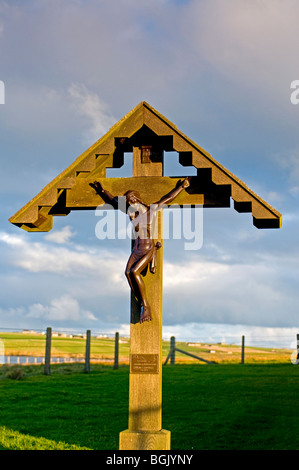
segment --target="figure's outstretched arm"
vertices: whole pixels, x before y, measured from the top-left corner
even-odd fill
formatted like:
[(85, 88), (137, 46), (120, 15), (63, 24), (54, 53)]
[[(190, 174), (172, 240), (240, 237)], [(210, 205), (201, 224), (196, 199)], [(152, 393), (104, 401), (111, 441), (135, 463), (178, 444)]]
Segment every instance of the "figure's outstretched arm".
[(190, 186), (190, 183), (191, 177), (186, 177), (183, 181), (183, 182), (179, 184), (176, 188), (166, 195), (161, 198), (156, 204), (157, 204), (159, 209), (162, 205), (166, 205), (170, 203), (185, 189)]
[(99, 181), (94, 181), (94, 183), (90, 183), (90, 187), (91, 185), (95, 190), (106, 202), (109, 201), (113, 206), (117, 205), (117, 198), (113, 196), (110, 192), (104, 189), (102, 183), (98, 182)]

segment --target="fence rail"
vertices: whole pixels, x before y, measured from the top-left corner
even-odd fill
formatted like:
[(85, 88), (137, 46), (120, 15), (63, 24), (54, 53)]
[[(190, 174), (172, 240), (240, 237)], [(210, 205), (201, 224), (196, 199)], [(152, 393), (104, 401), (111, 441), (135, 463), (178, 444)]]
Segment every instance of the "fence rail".
[[(16, 354), (5, 354), (4, 348), (4, 344), (0, 336), (0, 364), (15, 365), (22, 365), (37, 364), (44, 365), (44, 375), (51, 375), (51, 365), (61, 363), (84, 363), (84, 373), (90, 373), (90, 362), (96, 362), (113, 363), (114, 370), (119, 368), (119, 332), (115, 333), (114, 348), (114, 359), (112, 358), (91, 357), (91, 331), (87, 330), (85, 335), (80, 335), (81, 337), (85, 336), (86, 339), (85, 344), (85, 352), (84, 357), (78, 357), (78, 355), (73, 356), (66, 353), (62, 356), (52, 355), (52, 343), (53, 335), (52, 328), (48, 327), (46, 330), (44, 351), (44, 355), (29, 355), (28, 352), (23, 354), (19, 352)], [(30, 334), (30, 331), (22, 330), (23, 334), (25, 332)], [(34, 341), (34, 336), (32, 336), (32, 340)], [(37, 334), (35, 330), (33, 334)], [(38, 350), (40, 354), (40, 346)]]
[[(45, 351), (45, 358), (44, 375), (50, 375), (51, 353), (51, 348), (52, 332), (51, 328), (47, 328), (46, 342)], [(85, 359), (84, 360), (84, 372), (89, 374), (90, 370), (90, 359), (91, 337), (91, 331), (87, 329), (86, 334)], [(119, 334), (117, 331), (115, 334), (114, 363), (114, 369), (118, 369), (119, 363)], [(82, 362), (77, 360), (79, 358), (72, 358), (74, 362)]]
[[(63, 335), (59, 333), (54, 334), (49, 326), (46, 330), (44, 350), (44, 356), (39, 348), (39, 354), (33, 355), (24, 355), (16, 350), (16, 355), (4, 354), (4, 348), (1, 349), (1, 336), (0, 339), (0, 363), (25, 365), (28, 364), (44, 364), (44, 375), (50, 375), (51, 371), (51, 365), (61, 363), (73, 363), (75, 362), (83, 364), (85, 373), (90, 373), (90, 363), (101, 362), (110, 363), (114, 369), (119, 369), (119, 359), (127, 363), (129, 359), (129, 344), (121, 351), (126, 351), (126, 355), (119, 356), (119, 349), (120, 337), (118, 332), (115, 333), (114, 342), (114, 351), (112, 351), (113, 343), (109, 343), (110, 352), (104, 357), (96, 353), (91, 357), (91, 331), (87, 329), (86, 334), (76, 335), (69, 334), (69, 338), (79, 336), (85, 340), (85, 354), (81, 353), (76, 354), (64, 352), (62, 357), (57, 354), (57, 348), (52, 355), (52, 344), (53, 337)], [(182, 359), (182, 355), (209, 364), (220, 363), (224, 361), (230, 361), (225, 354), (233, 354), (230, 352), (223, 353), (221, 358), (221, 343), (214, 344), (210, 349), (205, 348), (210, 345), (197, 343), (184, 343), (180, 342), (176, 345), (176, 339), (173, 335), (170, 339), (170, 347), (164, 365), (176, 363), (176, 353), (178, 353), (177, 363)], [(243, 365), (245, 362), (245, 336), (241, 337), (241, 350), (237, 344), (231, 346), (235, 348), (233, 353), (234, 357), (230, 356), (234, 362), (238, 361)], [(295, 346), (290, 358), (293, 364), (299, 364), (299, 334), (297, 334), (296, 339), (293, 343)], [(209, 360), (207, 353), (217, 353), (215, 356), (216, 361)], [(250, 357), (250, 347), (246, 347), (246, 353), (249, 361), (252, 357)], [(270, 356), (271, 350), (267, 352), (269, 360), (278, 360)], [(38, 333), (26, 330), (22, 330), (23, 333)], [(125, 337), (121, 342), (127, 342)], [(184, 350), (185, 346), (190, 350)], [(284, 355), (284, 361), (288, 356)], [(95, 339), (101, 339), (99, 336)], [(284, 354), (290, 354), (288, 351)], [(240, 356), (237, 355), (240, 350)], [(97, 344), (93, 341), (93, 345)]]
[[(175, 338), (173, 335), (170, 340), (170, 349), (167, 357), (165, 361), (164, 365), (166, 365), (170, 358), (170, 362), (173, 366), (175, 363), (175, 353), (176, 351), (193, 358), (206, 363), (209, 364), (215, 364), (215, 362), (213, 361), (209, 361), (203, 358), (191, 353), (178, 348), (175, 345)], [(245, 340), (243, 335), (242, 340), (242, 358), (241, 362), (244, 363), (244, 358), (245, 352), (244, 354), (245, 346)]]

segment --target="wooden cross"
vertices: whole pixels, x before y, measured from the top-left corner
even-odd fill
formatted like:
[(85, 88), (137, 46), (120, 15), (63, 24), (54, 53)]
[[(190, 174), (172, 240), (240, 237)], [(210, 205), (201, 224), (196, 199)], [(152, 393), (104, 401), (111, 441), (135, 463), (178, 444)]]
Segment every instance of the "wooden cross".
[[(252, 212), (254, 226), (258, 228), (279, 228), (281, 224), (281, 214), (255, 194), (240, 180), (214, 159), (203, 149), (188, 138), (173, 124), (147, 103), (142, 102), (110, 129), (111, 130), (87, 150), (72, 164), (11, 218), (10, 222), (28, 231), (48, 231), (52, 228), (53, 216), (66, 215), (72, 210), (85, 209), (95, 209), (106, 201), (94, 187), (94, 181), (100, 182), (105, 190), (114, 196), (122, 196), (129, 190), (138, 191), (142, 200), (149, 205), (173, 190), (182, 178), (163, 176), (164, 151), (177, 151), (182, 166), (192, 166), (197, 168), (197, 176), (192, 176), (190, 186), (183, 191), (171, 202), (180, 206), (229, 207), (232, 199), (237, 212)], [(128, 429), (120, 433), (119, 448), (125, 450), (137, 450), (141, 449), (166, 450), (170, 449), (170, 432), (162, 429), (162, 281), (163, 245), (157, 252), (157, 262), (155, 274), (147, 270), (143, 277), (148, 298), (150, 299), (152, 320), (140, 323), (140, 305), (135, 296), (131, 295), (130, 355), (129, 408)], [(133, 152), (132, 178), (107, 178), (106, 168), (118, 168), (123, 165), (125, 152)], [(160, 211), (158, 223), (158, 238), (162, 245), (162, 214)]]

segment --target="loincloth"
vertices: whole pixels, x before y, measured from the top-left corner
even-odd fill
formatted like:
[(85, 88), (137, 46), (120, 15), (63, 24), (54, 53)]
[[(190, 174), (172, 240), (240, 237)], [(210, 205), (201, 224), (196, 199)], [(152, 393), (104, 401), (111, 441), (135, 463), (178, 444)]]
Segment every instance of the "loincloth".
[(145, 256), (152, 252), (151, 256), (149, 260), (150, 267), (150, 271), (155, 274), (157, 263), (157, 258), (156, 254), (158, 249), (162, 246), (160, 242), (156, 242), (158, 243), (151, 245), (153, 246), (146, 247), (142, 246), (144, 247), (137, 246), (135, 245), (131, 254), (131, 259), (135, 260), (134, 261), (134, 264), (140, 260)]

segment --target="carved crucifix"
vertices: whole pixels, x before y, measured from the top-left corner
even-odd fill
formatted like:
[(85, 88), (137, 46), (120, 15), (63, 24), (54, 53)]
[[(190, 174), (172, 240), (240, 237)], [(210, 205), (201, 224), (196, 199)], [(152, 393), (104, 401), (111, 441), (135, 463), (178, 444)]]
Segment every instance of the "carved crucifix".
[[(174, 201), (177, 196), (185, 189), (190, 186), (190, 178), (188, 177), (168, 194), (161, 198), (160, 200), (149, 205), (143, 202), (138, 192), (131, 190), (126, 191), (125, 195), (128, 206), (129, 216), (133, 224), (134, 230), (134, 239), (132, 251), (126, 267), (125, 273), (129, 284), (136, 301), (139, 301), (142, 308), (142, 314), (140, 318), (140, 323), (152, 320), (151, 310), (151, 306), (147, 296), (144, 282), (141, 274), (150, 264), (150, 273), (156, 273), (156, 255), (157, 249), (161, 248), (161, 241), (154, 241), (155, 230), (158, 216), (158, 211), (168, 204)], [(92, 185), (100, 195), (111, 203), (115, 203), (115, 197), (108, 191), (104, 189), (101, 183), (95, 181)], [(146, 163), (150, 163), (149, 158)]]
[[(166, 206), (174, 203), (181, 206), (229, 207), (232, 199), (237, 212), (251, 212), (256, 228), (280, 228), (282, 215), (247, 187), (244, 183), (225, 168), (203, 149), (188, 138), (173, 124), (147, 103), (142, 102), (122, 119), (63, 172), (59, 175), (26, 205), (10, 218), (10, 222), (28, 231), (36, 232), (52, 230), (53, 216), (67, 215), (71, 210), (94, 209), (117, 196), (126, 196), (128, 204), (132, 206), (131, 217), (137, 231), (137, 236), (126, 271), (131, 288), (130, 360), (129, 405), (129, 425), (127, 430), (120, 433), (120, 449), (134, 450), (141, 449), (170, 450), (170, 431), (162, 430), (162, 279), (163, 255), (162, 210), (150, 212), (148, 208), (162, 203)], [(197, 175), (186, 179), (164, 176), (163, 171), (164, 152), (176, 151), (181, 165), (186, 167), (190, 166), (197, 168)], [(133, 152), (133, 163), (132, 178), (111, 178), (106, 175), (106, 168), (118, 168), (123, 165), (125, 152)], [(148, 227), (148, 218), (154, 214), (157, 220), (157, 232), (155, 239), (138, 237), (138, 231)], [(146, 220), (144, 227), (139, 226), (143, 215)], [(148, 268), (144, 273), (141, 268)]]

